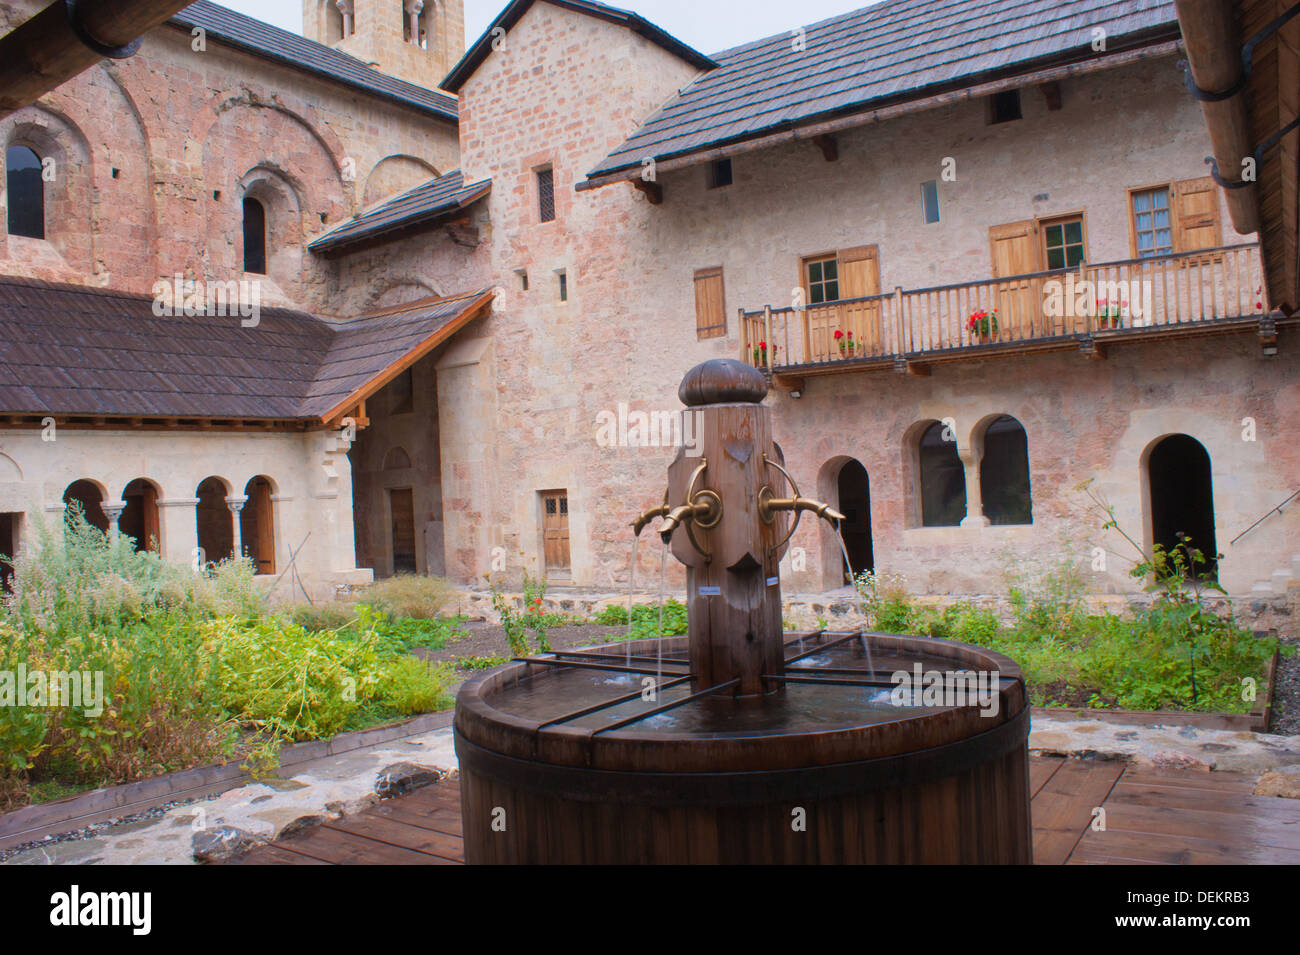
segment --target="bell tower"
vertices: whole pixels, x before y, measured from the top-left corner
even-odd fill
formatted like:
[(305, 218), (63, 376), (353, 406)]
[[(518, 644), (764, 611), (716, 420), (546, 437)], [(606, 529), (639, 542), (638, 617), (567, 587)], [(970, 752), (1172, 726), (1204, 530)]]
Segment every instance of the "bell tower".
[(465, 52), (463, 0), (303, 0), (304, 37), (349, 54), (385, 73), (428, 88), (435, 88)]

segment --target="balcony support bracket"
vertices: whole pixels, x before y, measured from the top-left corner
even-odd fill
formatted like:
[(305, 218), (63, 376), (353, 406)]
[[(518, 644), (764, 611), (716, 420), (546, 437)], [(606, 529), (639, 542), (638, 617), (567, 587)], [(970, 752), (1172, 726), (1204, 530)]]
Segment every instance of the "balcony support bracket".
[(1276, 321), (1272, 315), (1261, 317), (1259, 322), (1258, 333), (1262, 354), (1267, 357), (1276, 356), (1278, 347), (1278, 334)]
[(1080, 340), (1079, 349), (1082, 355), (1091, 360), (1105, 360), (1107, 357), (1107, 352), (1105, 344), (1097, 341), (1090, 337), (1085, 337)]
[(927, 364), (919, 363), (900, 357), (894, 359), (894, 372), (910, 377), (931, 377), (931, 366)]
[(832, 135), (825, 134), (812, 137), (812, 142), (821, 150), (823, 157), (826, 162), (832, 162), (837, 161), (839, 157), (837, 139)]
[(663, 201), (663, 191), (662, 187), (658, 182), (639, 179), (631, 180), (631, 183), (636, 190), (644, 195), (647, 201), (652, 205), (660, 205)]

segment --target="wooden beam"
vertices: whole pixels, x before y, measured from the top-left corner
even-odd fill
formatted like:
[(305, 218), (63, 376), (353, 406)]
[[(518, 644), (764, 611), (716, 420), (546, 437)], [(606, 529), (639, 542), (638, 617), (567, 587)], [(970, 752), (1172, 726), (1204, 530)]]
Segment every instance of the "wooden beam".
[(802, 377), (789, 376), (778, 374), (774, 374), (773, 379), (773, 384), (776, 388), (784, 390), (801, 392), (805, 390), (805, 379)]
[(641, 178), (630, 180), (635, 190), (643, 194), (651, 205), (660, 205), (663, 201), (663, 193), (662, 186), (656, 181), (648, 181)]
[(133, 42), (190, 4), (190, 0), (83, 0), (74, 6), (57, 0), (0, 38), (0, 118), (34, 102), (40, 97), (111, 55), (118, 57), (131, 55)]
[(1041, 84), (1039, 88), (1045, 99), (1049, 111), (1059, 111), (1062, 107), (1062, 102), (1061, 87), (1059, 81), (1053, 80)]
[(812, 141), (821, 151), (824, 159), (828, 162), (832, 162), (837, 161), (839, 157), (837, 140), (835, 136), (831, 134), (822, 134), (813, 137)]
[(1091, 338), (1086, 338), (1079, 342), (1079, 351), (1085, 357), (1092, 360), (1105, 360), (1107, 357), (1106, 345)]
[(1276, 321), (1272, 316), (1265, 316), (1259, 320), (1258, 333), (1262, 354), (1267, 357), (1276, 356), (1278, 347), (1278, 333)]
[(896, 373), (902, 374), (907, 377), (931, 377), (931, 367), (929, 364), (916, 362), (903, 358), (897, 358), (894, 362), (894, 369)]

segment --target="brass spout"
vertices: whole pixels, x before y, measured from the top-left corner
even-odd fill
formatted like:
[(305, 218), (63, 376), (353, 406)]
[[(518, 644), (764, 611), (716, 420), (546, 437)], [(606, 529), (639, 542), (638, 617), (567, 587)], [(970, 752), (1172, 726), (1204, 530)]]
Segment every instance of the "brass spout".
[(697, 528), (708, 529), (717, 525), (722, 517), (722, 500), (714, 491), (706, 489), (696, 493), (691, 503), (681, 505), (668, 511), (659, 532), (665, 541), (669, 540), (674, 530), (683, 523), (691, 520)]
[(665, 504), (646, 511), (637, 518), (631, 525), (637, 537), (647, 524), (656, 517), (668, 516), (670, 510), (669, 505)]
[(775, 513), (783, 511), (796, 512), (809, 511), (826, 520), (844, 520), (845, 516), (837, 510), (822, 502), (800, 496), (789, 498), (774, 498), (760, 494), (759, 510), (762, 520), (770, 523)]

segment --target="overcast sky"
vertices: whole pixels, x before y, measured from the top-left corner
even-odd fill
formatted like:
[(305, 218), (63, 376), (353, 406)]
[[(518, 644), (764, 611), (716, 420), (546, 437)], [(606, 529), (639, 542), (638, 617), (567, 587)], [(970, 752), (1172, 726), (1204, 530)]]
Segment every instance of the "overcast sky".
[[(706, 53), (716, 52), (756, 39), (785, 31), (868, 5), (871, 0), (803, 0), (793, 5), (786, 0), (616, 0), (610, 5), (634, 11), (688, 44)], [(297, 33), (302, 31), (302, 0), (217, 0), (225, 6)], [(469, 44), (483, 32), (509, 0), (464, 0), (466, 12), (466, 40)]]

